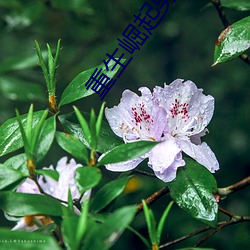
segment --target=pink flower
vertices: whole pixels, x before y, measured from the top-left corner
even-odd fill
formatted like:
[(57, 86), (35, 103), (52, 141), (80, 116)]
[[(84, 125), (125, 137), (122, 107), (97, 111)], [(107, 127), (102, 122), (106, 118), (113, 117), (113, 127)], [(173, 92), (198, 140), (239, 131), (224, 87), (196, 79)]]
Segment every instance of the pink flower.
[(205, 135), (206, 128), (212, 117), (214, 109), (214, 99), (211, 95), (206, 96), (202, 93), (202, 89), (198, 89), (193, 82), (177, 79), (169, 85), (165, 85), (164, 88), (156, 86), (152, 94), (149, 89), (145, 87), (139, 89), (143, 95), (140, 96), (128, 90), (124, 91), (119, 105), (105, 110), (106, 117), (112, 129), (117, 136), (122, 137), (125, 143), (140, 140), (145, 140), (162, 141), (147, 154), (134, 160), (113, 164), (107, 164), (106, 168), (112, 171), (127, 171), (133, 169), (146, 158), (149, 158), (148, 166), (154, 170), (156, 176), (165, 182), (169, 182), (175, 179), (178, 167), (184, 166), (185, 162), (182, 158), (182, 151), (213, 172), (219, 168), (218, 162), (214, 154), (206, 143), (201, 141), (201, 136)]
[[(70, 159), (69, 163), (67, 157), (64, 157), (59, 160), (55, 169), (52, 165), (48, 168), (43, 169), (48, 169), (55, 170), (59, 173), (59, 177), (58, 181), (55, 180), (46, 176), (39, 176), (38, 182), (41, 187), (45, 193), (50, 195), (61, 200), (66, 201), (68, 200), (68, 190), (71, 190), (72, 199), (77, 199), (81, 196), (77, 188), (76, 183), (74, 179), (75, 172), (78, 167), (81, 167), (81, 165), (76, 163), (74, 159)], [(11, 230), (22, 230), (33, 231), (37, 229), (39, 224), (41, 226), (47, 223), (53, 222), (47, 217), (41, 216), (25, 216), (19, 220), (16, 226)], [(41, 194), (35, 182), (28, 178), (15, 190), (18, 192), (24, 193)], [(89, 198), (90, 194), (90, 189), (83, 196), (80, 202), (84, 200)], [(36, 220), (36, 224), (32, 223)]]

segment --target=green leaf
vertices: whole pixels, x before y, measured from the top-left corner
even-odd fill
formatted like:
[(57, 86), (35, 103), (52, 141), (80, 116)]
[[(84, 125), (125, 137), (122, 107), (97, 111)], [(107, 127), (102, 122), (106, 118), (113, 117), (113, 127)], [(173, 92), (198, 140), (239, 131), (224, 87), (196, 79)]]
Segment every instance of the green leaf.
[(110, 248), (115, 243), (126, 228), (131, 222), (134, 218), (137, 207), (135, 206), (127, 206), (116, 210), (114, 213), (110, 214), (103, 224), (100, 225), (95, 227), (91, 230), (86, 240), (86, 244), (84, 245), (83, 250), (96, 249), (100, 249), (105, 250)]
[(233, 9), (240, 11), (245, 11), (250, 10), (250, 1), (248, 0), (221, 0), (221, 3), (223, 7), (225, 7)]
[[(103, 73), (110, 78), (113, 78), (115, 74), (116, 74), (120, 67), (120, 65), (117, 65), (113, 71), (109, 70), (109, 71), (106, 70), (106, 66), (103, 63), (95, 67), (82, 72), (75, 77), (69, 84), (64, 91), (61, 98), (60, 102), (59, 107), (73, 102), (80, 99), (96, 93), (91, 88), (91, 87), (87, 90), (85, 86), (85, 85), (91, 76), (94, 72), (96, 68), (101, 69), (102, 69), (101, 73)], [(111, 60), (108, 64), (108, 68), (110, 69), (114, 66), (116, 62)], [(125, 60), (126, 59), (121, 59), (122, 64)]]
[(193, 217), (199, 220), (212, 227), (216, 227), (217, 223), (218, 205), (213, 195), (213, 194), (218, 192), (217, 184), (215, 179), (213, 175), (203, 166), (196, 162), (190, 159), (185, 159), (186, 163), (186, 167), (179, 168), (176, 179), (168, 184), (169, 186), (171, 196), (178, 205), (181, 208), (188, 213)]
[(46, 100), (43, 88), (40, 85), (33, 83), (14, 78), (14, 77), (1, 76), (0, 79), (0, 93), (10, 100), (21, 101), (26, 101), (24, 102), (33, 101), (38, 101), (42, 102)]
[(29, 175), (29, 172), (27, 168), (26, 161), (27, 159), (25, 153), (21, 154), (14, 156), (10, 158), (4, 162), (4, 165), (9, 167), (10, 168), (17, 170), (27, 176)]
[(95, 187), (100, 181), (102, 177), (102, 175), (100, 169), (93, 167), (80, 167), (82, 168), (77, 168), (75, 176), (76, 183), (79, 191), (82, 194), (89, 189)]
[(158, 142), (150, 141), (138, 141), (130, 143), (129, 143), (117, 146), (117, 147), (113, 149), (109, 152), (102, 158), (98, 164), (98, 166), (114, 163), (126, 161), (134, 159), (143, 155), (150, 151), (152, 148), (158, 144)]
[(67, 208), (66, 207), (56, 200), (48, 196), (36, 194), (31, 194), (12, 192), (1, 192), (0, 195), (0, 208), (11, 216), (37, 215), (41, 214), (53, 216), (62, 216), (63, 214), (63, 210)]
[(0, 245), (0, 249), (4, 250), (5, 249), (18, 250), (22, 249), (23, 250), (28, 250), (32, 249), (41, 250), (59, 250), (61, 249), (53, 238), (49, 235), (44, 234), (35, 232), (17, 231), (11, 231), (6, 229), (0, 228), (1, 241)]
[(94, 110), (95, 109), (91, 109), (90, 118), (90, 127), (91, 143), (91, 148), (94, 152), (96, 149), (97, 138), (96, 135), (96, 116)]
[(65, 217), (62, 223), (62, 233), (65, 245), (66, 245), (67, 249), (72, 250), (77, 250), (77, 244), (76, 239), (77, 227), (79, 220), (78, 216), (72, 216), (68, 217)]
[(0, 190), (1, 190), (10, 185), (20, 180), (20, 181), (26, 177), (26, 176), (19, 171), (16, 170), (9, 167), (5, 165), (0, 164)]
[(99, 137), (101, 129), (103, 117), (104, 112), (105, 102), (104, 103), (103, 102), (99, 112), (96, 123), (96, 135), (98, 141)]
[(225, 62), (240, 55), (250, 47), (250, 16), (244, 18), (228, 27), (221, 33), (217, 41), (215, 46), (214, 57), (214, 62), (213, 66), (219, 63)]
[(80, 162), (84, 164), (88, 165), (88, 153), (86, 148), (84, 144), (81, 142), (75, 137), (74, 136), (67, 133), (61, 132), (56, 132), (56, 139), (61, 148), (63, 149), (70, 154), (76, 159)]
[(151, 209), (149, 209), (145, 201), (143, 200), (142, 199), (143, 208), (146, 221), (148, 229), (148, 231), (152, 245), (157, 244), (157, 240), (156, 223), (155, 218), (153, 213)]
[[(21, 70), (34, 67), (34, 66), (38, 66), (37, 61), (37, 57), (33, 52), (31, 55), (21, 56), (16, 56), (12, 58), (8, 58), (7, 60), (0, 62), (0, 72), (1, 74), (8, 71), (15, 70)], [(41, 52), (44, 57), (46, 56), (46, 52), (44, 51), (42, 52)]]
[(80, 247), (82, 240), (87, 228), (88, 210), (88, 201), (84, 201), (81, 215), (79, 216), (75, 216), (65, 217), (62, 223), (62, 231), (64, 242), (68, 249), (76, 250), (80, 249)]
[[(106, 123), (108, 122), (103, 121), (102, 124), (99, 138), (97, 146), (97, 151), (101, 153), (102, 153), (106, 152), (119, 145), (123, 144), (123, 143), (122, 139), (116, 136), (110, 128), (110, 126)], [(79, 124), (78, 125), (78, 121), (75, 116), (73, 112), (71, 114), (59, 116), (59, 119), (63, 126), (69, 133), (73, 135), (77, 138), (85, 145), (89, 148), (90, 147), (85, 137)], [(84, 118), (85, 116), (88, 120), (90, 118), (89, 114), (83, 112)]]
[(86, 138), (87, 142), (90, 147), (91, 144), (91, 139), (92, 141), (90, 130), (88, 124), (86, 120), (79, 110), (78, 109), (77, 107), (73, 106), (74, 109), (78, 120), (81, 126), (81, 128), (85, 138)]
[(125, 177), (119, 178), (106, 184), (100, 189), (98, 191), (94, 197), (91, 204), (91, 207), (94, 212), (98, 212), (100, 211), (108, 205), (116, 198), (122, 193), (128, 181), (132, 176), (129, 176)]
[[(18, 122), (16, 117), (8, 120), (0, 126), (0, 156), (2, 156), (6, 154), (14, 151), (22, 147), (23, 143), (20, 131)], [(42, 115), (44, 111), (38, 111), (33, 113), (33, 127), (37, 124)], [(26, 124), (27, 114), (25, 114), (20, 116), (21, 120), (22, 120), (22, 124)]]
[(44, 122), (38, 144), (37, 153), (37, 161), (39, 162), (45, 157), (51, 146), (53, 142), (55, 136), (56, 126), (56, 117), (54, 116), (44, 121)]
[(36, 172), (37, 174), (49, 177), (54, 180), (57, 181), (58, 181), (59, 177), (59, 173), (55, 170), (49, 169), (40, 169), (36, 170)]
[(158, 225), (157, 232), (157, 244), (160, 244), (160, 240), (161, 238), (162, 232), (166, 219), (167, 218), (171, 208), (174, 202), (172, 200), (168, 205), (163, 214)]

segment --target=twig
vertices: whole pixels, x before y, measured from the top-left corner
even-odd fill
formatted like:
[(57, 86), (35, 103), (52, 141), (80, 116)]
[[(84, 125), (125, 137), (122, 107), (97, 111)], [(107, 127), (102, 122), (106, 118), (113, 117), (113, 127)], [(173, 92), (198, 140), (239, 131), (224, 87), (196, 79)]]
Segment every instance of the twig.
[[(166, 185), (166, 187), (164, 187), (157, 191), (147, 198), (145, 200), (146, 204), (149, 205), (151, 204), (161, 197), (168, 193), (169, 193), (169, 189)], [(138, 203), (137, 210), (136, 214), (140, 213), (143, 209), (143, 205), (141, 202), (139, 205)]]
[[(226, 15), (225, 14), (225, 13), (221, 4), (221, 1), (219, 0), (211, 0), (211, 2), (215, 7), (223, 24), (224, 28), (228, 28), (226, 27), (230, 26), (230, 23)], [(250, 65), (250, 60), (247, 54), (241, 54), (239, 57), (245, 62), (249, 65)]]
[[(230, 225), (239, 223), (244, 222), (250, 221), (250, 217), (243, 217), (234, 215), (234, 217), (229, 221), (225, 221), (218, 223), (218, 227), (212, 231), (204, 237), (199, 242), (194, 245), (197, 246), (203, 242), (208, 238), (217, 232), (226, 227)], [(212, 229), (212, 227), (208, 226), (207, 226), (189, 234), (179, 238), (167, 243), (163, 244), (159, 246), (160, 250), (162, 248), (168, 247), (172, 245), (176, 244), (194, 236), (202, 233)]]
[(218, 191), (219, 195), (223, 198), (234, 192), (238, 191), (250, 185), (250, 176), (247, 177), (236, 183), (224, 188), (219, 188)]
[(233, 218), (235, 215), (225, 209), (221, 207), (218, 207), (219, 212), (220, 211), (231, 218)]
[(210, 237), (219, 231), (226, 227), (230, 225), (237, 224), (243, 222), (245, 222), (250, 221), (250, 217), (246, 216), (236, 216), (236, 215), (229, 221), (225, 221), (221, 223), (218, 227), (210, 232), (206, 235), (193, 246), (194, 247), (196, 247), (200, 245)]
[(136, 172), (142, 175), (143, 175), (156, 178), (155, 174), (149, 173), (141, 170), (135, 169), (134, 168), (134, 172)]

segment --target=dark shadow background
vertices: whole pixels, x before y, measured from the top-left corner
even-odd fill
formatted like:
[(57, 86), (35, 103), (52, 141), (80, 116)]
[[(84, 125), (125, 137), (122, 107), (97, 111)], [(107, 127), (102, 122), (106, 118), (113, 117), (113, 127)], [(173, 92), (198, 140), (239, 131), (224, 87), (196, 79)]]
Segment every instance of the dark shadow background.
[[(214, 44), (223, 27), (217, 13), (213, 7), (203, 8), (209, 1), (188, 1), (183, 0), (171, 5), (167, 15), (158, 27), (152, 31), (152, 35), (139, 50), (134, 52), (132, 61), (105, 98), (108, 108), (118, 104), (122, 93), (126, 89), (137, 91), (139, 87), (146, 86), (152, 90), (155, 85), (163, 86), (164, 81), (168, 84), (177, 78), (189, 79), (196, 83), (199, 88), (203, 88), (205, 94), (209, 94), (215, 97), (216, 105), (214, 116), (208, 128), (210, 133), (204, 138), (215, 153), (220, 163), (220, 169), (215, 175), (219, 187), (224, 187), (240, 180), (250, 174), (249, 147), (250, 134), (249, 130), (250, 118), (249, 106), (250, 102), (249, 66), (237, 58), (227, 63), (212, 68)], [(118, 46), (117, 38), (121, 38), (122, 33), (129, 23), (134, 22), (133, 14), (139, 13), (143, 0), (134, 1), (130, 0), (126, 1), (74, 0), (70, 1), (62, 0), (46, 1), (32, 0), (12, 0), (8, 1), (0, 0), (0, 63), (12, 57), (26, 57), (35, 53), (33, 40), (37, 39), (41, 47), (45, 49), (48, 42), (54, 49), (58, 39), (62, 40), (62, 49), (59, 58), (59, 67), (57, 73), (57, 95), (59, 99), (65, 87), (78, 73), (101, 63), (107, 53), (112, 53)], [(220, 232), (207, 241), (203, 246), (226, 250), (245, 249), (250, 245), (249, 239), (250, 227), (249, 222), (232, 226)], [(174, 206), (167, 221), (162, 242), (167, 242), (204, 226), (200, 223), (195, 221), (176, 206)], [(148, 177), (139, 177), (140, 185), (136, 191), (125, 195), (120, 199), (119, 204), (137, 203), (164, 185), (161, 181), (152, 179)], [(4, 94), (0, 87), (0, 124), (15, 115), (14, 111), (17, 107), (22, 114), (27, 112), (30, 102), (21, 102)], [(221, 202), (221, 206), (236, 214), (243, 215), (249, 215), (250, 210), (249, 201), (249, 192), (243, 190), (230, 196), (227, 200)], [(9, 76), (43, 86), (45, 92), (44, 80), (39, 66), (22, 70), (13, 70), (3, 73), (2, 76)], [(145, 249), (139, 240), (130, 233), (126, 232), (112, 249)], [(99, 111), (101, 101), (97, 94), (75, 103), (81, 110), (89, 111), (92, 106)], [(65, 153), (54, 143), (48, 155), (41, 165), (41, 167), (56, 163)], [(170, 198), (164, 197), (152, 206), (158, 219), (168, 202)], [(238, 12), (226, 9), (226, 13), (232, 23), (248, 15), (250, 12)], [(143, 233), (147, 234), (143, 217), (141, 213), (135, 220), (134, 226)], [(192, 246), (199, 238), (197, 237), (170, 249)], [(46, 107), (45, 103), (39, 102), (34, 100), (36, 111)], [(104, 171), (105, 178), (115, 178), (117, 174)], [(71, 112), (73, 108), (69, 105), (62, 108), (62, 113)], [(1, 224), (11, 226), (5, 219), (1, 215)], [(128, 52), (124, 51), (126, 57), (131, 56)], [(1, 158), (2, 163), (9, 156)], [(227, 218), (220, 216), (221, 220)]]

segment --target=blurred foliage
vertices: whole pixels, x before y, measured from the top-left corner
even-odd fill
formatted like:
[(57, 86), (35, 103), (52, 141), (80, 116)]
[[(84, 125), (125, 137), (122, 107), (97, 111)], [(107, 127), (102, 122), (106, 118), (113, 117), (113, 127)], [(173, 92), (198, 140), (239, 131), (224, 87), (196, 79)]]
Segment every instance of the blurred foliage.
[[(219, 187), (223, 187), (239, 180), (250, 174), (249, 145), (250, 136), (249, 127), (250, 122), (249, 107), (250, 103), (249, 66), (237, 59), (212, 68), (214, 45), (220, 32), (224, 29), (214, 8), (203, 8), (208, 4), (207, 0), (193, 1), (185, 0), (170, 4), (170, 8), (166, 16), (140, 50), (135, 53), (132, 61), (106, 97), (107, 106), (110, 107), (117, 104), (125, 88), (135, 91), (142, 86), (146, 86), (152, 89), (156, 85), (162, 86), (164, 82), (169, 83), (177, 78), (190, 79), (204, 89), (205, 94), (210, 94), (215, 97), (216, 103), (215, 113), (209, 128), (210, 133), (205, 137), (208, 143), (215, 153), (220, 163), (220, 171), (215, 175)], [(17, 107), (22, 114), (28, 109), (31, 99), (35, 104), (36, 110), (47, 108), (42, 103), (45, 97), (45, 85), (42, 73), (38, 66), (34, 46), (34, 39), (43, 44), (50, 43), (52, 48), (56, 47), (57, 40), (61, 39), (62, 48), (59, 59), (59, 67), (57, 71), (57, 95), (60, 96), (67, 85), (82, 71), (100, 64), (105, 57), (106, 53), (112, 53), (118, 45), (117, 38), (121, 38), (122, 33), (129, 23), (133, 22), (133, 14), (137, 13), (144, 1), (120, 0), (115, 1), (59, 0), (0, 0), (0, 27), (1, 31), (0, 44), (0, 124), (14, 116), (14, 111)], [(202, 246), (207, 247), (213, 246), (217, 249), (246, 249), (249, 245), (249, 222), (228, 228), (214, 236)], [(169, 241), (200, 228), (202, 224), (193, 220), (175, 205), (169, 216), (166, 228), (172, 229), (163, 233), (162, 242)], [(128, 204), (137, 203), (165, 184), (152, 178), (152, 182), (148, 184), (148, 177), (138, 177), (138, 183), (142, 183), (137, 189), (123, 196), (121, 203)], [(233, 213), (245, 215), (249, 212), (249, 192), (240, 191), (220, 204)], [(137, 236), (125, 233), (113, 249), (145, 249)], [(101, 102), (99, 96), (94, 95), (77, 102), (77, 106), (82, 110), (87, 111), (91, 108), (99, 109)], [(49, 152), (41, 167), (54, 163), (66, 153), (53, 143), (53, 152)], [(250, 14), (249, 10), (241, 13), (226, 8), (231, 24)], [(152, 207), (158, 217), (162, 214), (169, 200), (165, 197), (155, 203)], [(144, 217), (141, 213), (136, 219), (134, 225), (143, 234), (147, 233)], [(104, 170), (104, 175), (111, 179), (118, 175)], [(19, 91), (21, 87), (34, 90), (25, 92), (19, 95)], [(1, 218), (5, 225), (12, 226), (5, 219)], [(74, 111), (69, 107), (62, 107), (67, 111)], [(32, 95), (36, 90), (40, 90), (36, 96)], [(179, 243), (179, 247), (185, 246)]]

